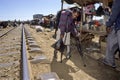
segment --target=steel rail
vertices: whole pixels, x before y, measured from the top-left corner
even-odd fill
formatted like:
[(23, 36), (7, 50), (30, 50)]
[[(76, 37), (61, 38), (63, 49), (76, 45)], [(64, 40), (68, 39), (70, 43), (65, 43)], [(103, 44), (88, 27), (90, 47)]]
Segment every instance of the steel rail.
[(3, 34), (1, 36), (0, 34), (0, 38), (7, 34), (14, 29), (16, 28), (13, 28)]
[(29, 72), (28, 65), (27, 55), (26, 50), (27, 52), (26, 48), (26, 44), (25, 33), (25, 29), (23, 25), (22, 26), (22, 64), (23, 62), (22, 67), (23, 68), (22, 71), (23, 72), (22, 77), (23, 79), (21, 80), (30, 80)]

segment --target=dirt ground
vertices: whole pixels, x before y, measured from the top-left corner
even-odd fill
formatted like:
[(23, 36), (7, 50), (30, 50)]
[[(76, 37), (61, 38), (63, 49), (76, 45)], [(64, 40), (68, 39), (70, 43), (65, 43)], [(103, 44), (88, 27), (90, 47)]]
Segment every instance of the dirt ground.
[[(42, 54), (46, 55), (49, 60), (50, 60), (50, 64), (39, 64), (36, 66), (37, 70), (34, 69), (32, 72), (33, 72), (33, 75), (36, 75), (48, 72), (56, 72), (60, 79), (61, 80), (120, 80), (120, 75), (119, 73), (114, 71), (114, 70), (107, 67), (98, 63), (98, 62), (91, 58), (86, 56), (84, 57), (86, 65), (88, 66), (84, 67), (82, 61), (82, 60), (79, 55), (77, 50), (74, 46), (71, 51), (72, 51), (72, 56), (69, 60), (65, 59), (65, 55), (63, 58), (63, 62), (62, 63), (58, 62), (60, 61), (60, 53), (58, 53), (58, 59), (56, 60), (53, 59), (53, 54), (54, 50), (52, 46), (54, 44), (55, 40), (52, 36), (53, 36), (54, 32), (55, 31), (50, 32), (49, 29), (45, 29), (45, 31), (43, 32), (36, 32), (36, 30), (31, 28), (28, 28), (28, 29), (37, 42), (40, 46), (43, 53)], [(35, 67), (33, 64), (32, 67), (33, 65), (35, 69)], [(39, 70), (40, 68), (42, 70)], [(27, 27), (29, 27), (28, 25)], [(39, 71), (39, 74), (38, 72)]]

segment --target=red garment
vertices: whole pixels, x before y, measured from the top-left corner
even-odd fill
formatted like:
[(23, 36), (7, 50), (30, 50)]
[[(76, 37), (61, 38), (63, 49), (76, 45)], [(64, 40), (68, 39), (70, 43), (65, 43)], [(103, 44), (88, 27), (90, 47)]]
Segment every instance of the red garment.
[(101, 25), (99, 22), (99, 21), (95, 21), (96, 28), (97, 27)]

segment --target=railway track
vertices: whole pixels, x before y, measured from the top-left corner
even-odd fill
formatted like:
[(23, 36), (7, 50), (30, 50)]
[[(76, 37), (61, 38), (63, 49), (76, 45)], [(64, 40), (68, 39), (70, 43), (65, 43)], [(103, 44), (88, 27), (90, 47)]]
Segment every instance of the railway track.
[(1, 29), (0, 30), (0, 37), (4, 36), (5, 35), (14, 29), (14, 27), (6, 27), (8, 28), (3, 29), (5, 28)]
[(0, 79), (3, 80), (30, 80), (29, 73), (28, 71), (27, 73), (28, 69), (27, 63), (28, 65), (26, 53), (27, 52), (26, 49), (27, 51), (26, 46), (26, 41), (24, 32), (24, 28), (21, 24), (21, 26), (14, 28), (5, 29), (1, 31), (0, 40), (0, 45), (1, 43), (0, 48), (0, 70), (1, 68), (0, 73)]
[(3, 80), (20, 80), (20, 75), (21, 71), (20, 66), (21, 54), (20, 50), (21, 52), (21, 27), (16, 27), (18, 28), (14, 28), (4, 29), (4, 31), (0, 32), (1, 36), (0, 34), (0, 79)]
[(3, 29), (0, 36), (0, 45), (1, 43), (0, 48), (0, 70), (1, 68), (0, 73), (0, 79), (3, 80), (30, 80), (28, 69), (27, 63), (28, 65), (26, 53), (27, 52), (26, 49), (27, 51), (26, 46), (26, 42), (24, 30), (24, 26), (22, 25), (20, 26), (15, 28), (7, 29), (5, 31), (5, 28), (3, 32)]
[[(60, 80), (58, 76), (55, 72), (51, 72), (50, 69), (50, 62), (45, 54), (43, 54), (43, 53), (40, 46), (38, 44), (35, 39), (31, 34), (29, 31), (28, 27), (30, 26), (25, 26), (27, 27), (23, 30), (25, 30), (26, 40), (26, 45), (27, 43), (26, 50), (27, 48), (26, 54), (28, 55), (26, 55), (28, 59), (28, 65), (27, 65), (29, 70), (27, 71), (29, 71), (28, 74), (30, 75), (27, 75), (31, 77), (29, 77), (30, 79), (31, 80), (48, 80), (49, 79)], [(26, 80), (25, 78), (24, 80)], [(29, 80), (28, 78), (27, 80)]]
[[(47, 77), (40, 76), (39, 78), (39, 73), (43, 72), (47, 72), (49, 70), (43, 71), (42, 72), (42, 68), (45, 67), (47, 69), (50, 62), (47, 59), (45, 55), (43, 55), (40, 47), (35, 40), (31, 35), (27, 29), (22, 25), (20, 26), (15, 28), (7, 29), (2, 32), (1, 31), (0, 40), (0, 80), (37, 80), (41, 78), (43, 79)], [(58, 78), (57, 74), (53, 73), (49, 73), (44, 75), (47, 75), (54, 76), (56, 78)], [(39, 67), (37, 67), (38, 65)], [(37, 69), (39, 68), (39, 70)]]

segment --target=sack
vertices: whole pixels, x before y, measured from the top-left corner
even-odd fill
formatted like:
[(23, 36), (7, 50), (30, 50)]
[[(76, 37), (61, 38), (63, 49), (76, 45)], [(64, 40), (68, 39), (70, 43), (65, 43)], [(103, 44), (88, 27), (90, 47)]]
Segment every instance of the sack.
[(62, 40), (60, 38), (55, 44), (55, 49), (60, 49), (62, 42)]
[(55, 49), (60, 50), (64, 45), (62, 39), (59, 39), (56, 43), (55, 41), (54, 47)]

